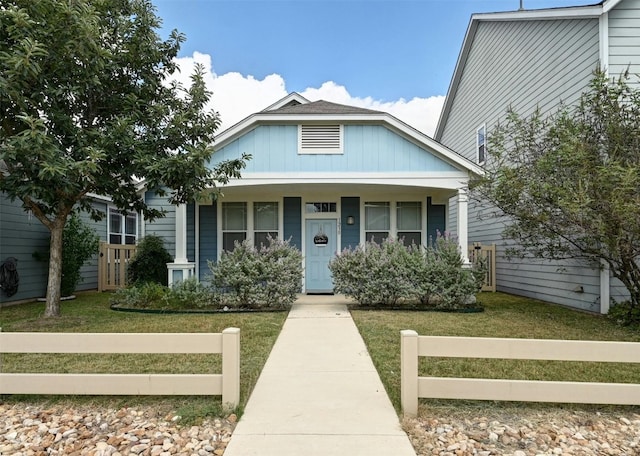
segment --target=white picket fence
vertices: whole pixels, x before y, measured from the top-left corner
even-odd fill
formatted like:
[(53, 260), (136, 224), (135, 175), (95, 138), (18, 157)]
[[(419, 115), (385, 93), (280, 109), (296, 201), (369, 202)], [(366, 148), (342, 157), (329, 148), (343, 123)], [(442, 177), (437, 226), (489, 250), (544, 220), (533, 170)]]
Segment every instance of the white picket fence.
[(640, 405), (640, 384), (538, 381), (419, 377), (418, 370), (418, 357), (454, 357), (598, 362), (640, 363), (640, 343), (622, 342), (578, 341), (530, 339), (510, 339), (463, 337), (419, 336), (414, 330), (403, 330), (401, 334), (401, 403), (404, 414), (408, 416), (417, 416), (419, 398), (519, 401), (630, 405)]
[(223, 404), (231, 408), (238, 406), (240, 395), (240, 328), (227, 328), (221, 333), (55, 333), (33, 332), (0, 332), (0, 353), (92, 353), (112, 354), (116, 353), (213, 354), (222, 354), (222, 374), (74, 374), (46, 373), (0, 373), (0, 394), (59, 394), (82, 395), (221, 395)]

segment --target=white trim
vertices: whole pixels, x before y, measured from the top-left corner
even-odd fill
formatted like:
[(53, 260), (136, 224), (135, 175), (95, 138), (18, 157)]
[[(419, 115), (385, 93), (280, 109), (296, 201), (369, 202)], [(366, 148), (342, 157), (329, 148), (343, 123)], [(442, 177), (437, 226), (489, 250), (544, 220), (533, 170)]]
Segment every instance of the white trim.
[(313, 184), (342, 184), (365, 185), (385, 185), (402, 186), (456, 190), (462, 185), (466, 185), (469, 180), (469, 175), (462, 172), (439, 173), (434, 172), (426, 173), (397, 173), (393, 175), (381, 173), (261, 173), (243, 173), (242, 179), (232, 179), (223, 187), (245, 187), (263, 185), (296, 184), (308, 185)]
[(615, 8), (622, 0), (606, 0), (602, 6), (602, 9), (604, 13), (608, 13), (611, 9)]
[(609, 57), (609, 22), (608, 13), (606, 12), (600, 16), (599, 21), (599, 55), (600, 67), (608, 77)]
[[(426, 197), (401, 197), (386, 198), (383, 196), (379, 197), (375, 195), (369, 196), (360, 196), (360, 238), (361, 244), (370, 240), (366, 238), (366, 212), (365, 207), (367, 202), (372, 202), (389, 203), (389, 235), (394, 239), (398, 240), (397, 203), (414, 202), (420, 203), (421, 217), (421, 227), (420, 231), (421, 237), (421, 244), (425, 246), (427, 234), (427, 214)], [(413, 230), (405, 230), (410, 232)], [(414, 230), (412, 232), (418, 232)]]
[(296, 92), (292, 92), (283, 98), (274, 103), (261, 111), (266, 112), (276, 110), (283, 107), (287, 105), (293, 101), (296, 101), (301, 104), (306, 104), (310, 103), (310, 101)]
[[(127, 215), (123, 215), (120, 210), (120, 209), (113, 205), (107, 205), (106, 209), (107, 237), (107, 242), (111, 244), (111, 236), (112, 234), (121, 236), (121, 241), (118, 245), (137, 245), (140, 238), (140, 214), (134, 211), (127, 211)], [(134, 244), (126, 244), (126, 236), (132, 236), (126, 233), (126, 216), (134, 214), (136, 218), (135, 227), (135, 240)], [(116, 233), (111, 231), (111, 211), (113, 210), (117, 211), (118, 215), (121, 219), (122, 232)], [(144, 219), (142, 221), (144, 224)]]

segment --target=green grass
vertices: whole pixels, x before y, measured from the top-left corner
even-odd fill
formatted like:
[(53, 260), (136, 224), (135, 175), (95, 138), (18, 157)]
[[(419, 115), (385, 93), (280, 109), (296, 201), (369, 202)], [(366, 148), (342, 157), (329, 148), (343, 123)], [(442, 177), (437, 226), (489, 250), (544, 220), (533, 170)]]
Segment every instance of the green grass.
[[(393, 404), (400, 412), (400, 331), (406, 329), (416, 330), (419, 335), (556, 339), (627, 341), (640, 342), (640, 331), (619, 327), (604, 317), (580, 312), (530, 299), (499, 293), (483, 293), (478, 298), (485, 307), (485, 312), (473, 313), (363, 311), (355, 310), (351, 312)], [(546, 361), (439, 358), (428, 358), (420, 357), (419, 372), (420, 376), (487, 378), (630, 383), (640, 383), (640, 365), (634, 364), (567, 362)]]
[[(80, 293), (76, 300), (63, 302), (61, 306), (62, 317), (44, 320), (44, 303), (36, 303), (0, 308), (0, 327), (2, 331), (91, 332), (125, 333), (140, 332), (219, 332), (228, 327), (237, 327), (241, 329), (241, 391), (240, 404), (236, 412), (241, 413), (287, 316), (287, 312), (214, 314), (171, 315), (118, 312), (109, 309), (109, 293)], [(115, 373), (221, 373), (221, 355), (206, 355), (90, 354), (0, 354), (2, 372)], [(160, 410), (181, 415), (187, 421), (194, 421), (203, 416), (222, 416), (225, 412), (222, 408), (220, 397), (154, 397), (140, 396), (106, 397), (72, 397), (12, 396), (4, 395), (2, 401), (19, 401), (93, 403), (117, 407), (123, 406), (152, 405)]]

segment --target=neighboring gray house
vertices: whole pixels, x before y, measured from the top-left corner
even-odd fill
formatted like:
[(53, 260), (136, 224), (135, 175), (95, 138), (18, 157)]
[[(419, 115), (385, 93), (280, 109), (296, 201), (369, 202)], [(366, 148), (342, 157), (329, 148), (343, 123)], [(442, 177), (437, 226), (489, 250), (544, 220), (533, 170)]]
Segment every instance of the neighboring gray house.
[[(34, 300), (45, 296), (48, 277), (48, 262), (34, 259), (34, 252), (46, 253), (49, 248), (50, 235), (48, 229), (29, 211), (24, 210), (19, 200), (11, 202), (4, 194), (0, 193), (0, 262), (10, 257), (16, 258), (20, 280), (17, 293), (9, 297), (0, 289), (0, 305), (8, 303)], [(80, 217), (97, 232), (101, 240), (117, 244), (135, 244), (138, 238), (142, 236), (144, 225), (140, 216), (134, 213), (123, 216), (110, 202), (110, 198), (93, 196), (93, 206), (106, 214), (105, 218), (99, 222), (95, 222), (84, 212)], [(96, 256), (85, 263), (81, 271), (83, 280), (78, 286), (78, 291), (96, 289), (98, 285), (98, 251)]]
[[(504, 119), (508, 106), (523, 116), (530, 115), (538, 106), (543, 114), (555, 111), (561, 101), (567, 104), (576, 103), (592, 78), (593, 72), (600, 64), (612, 77), (630, 68), (632, 74), (640, 74), (640, 0), (608, 0), (598, 4), (575, 7), (480, 14), (472, 15), (435, 134), (435, 139), (478, 165), (482, 165), (487, 145), (486, 138), (499, 120)], [(563, 263), (520, 260), (507, 261), (504, 256), (505, 241), (501, 238), (502, 225), (489, 217), (491, 209), (469, 202), (469, 242), (498, 245), (496, 276), (499, 290), (592, 311), (608, 312), (610, 299), (624, 299), (627, 290), (596, 264), (589, 266), (568, 261)], [(449, 205), (451, 222), (456, 215), (454, 200)]]

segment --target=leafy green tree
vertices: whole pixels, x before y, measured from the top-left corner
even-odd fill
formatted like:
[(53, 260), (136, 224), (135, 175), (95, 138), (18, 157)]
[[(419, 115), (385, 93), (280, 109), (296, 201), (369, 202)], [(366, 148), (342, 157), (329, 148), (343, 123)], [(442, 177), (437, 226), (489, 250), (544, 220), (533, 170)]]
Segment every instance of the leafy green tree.
[(50, 259), (45, 316), (59, 316), (62, 238), (65, 222), (72, 212), (85, 209), (97, 220), (105, 215), (91, 207), (91, 194), (108, 195), (121, 210), (143, 211), (148, 219), (163, 216), (163, 211), (147, 207), (137, 184), (144, 179), (148, 188), (167, 194), (171, 203), (183, 203), (201, 195), (204, 189), (238, 176), (247, 158), (224, 162), (210, 170), (206, 165), (212, 153), (213, 135), (219, 124), (218, 114), (205, 108), (210, 96), (203, 81), (203, 67), (197, 67), (187, 89), (167, 79), (177, 68), (174, 60), (185, 37), (175, 30), (163, 41), (156, 32), (161, 22), (149, 0), (4, 0), (0, 5), (0, 190), (12, 200), (19, 200), (51, 231)]
[(625, 285), (630, 294), (632, 309), (640, 306), (640, 138), (640, 89), (630, 84), (628, 73), (611, 80), (602, 71), (596, 71), (588, 89), (574, 108), (563, 106), (554, 114), (543, 118), (539, 111), (526, 119), (510, 111), (505, 122), (490, 134), (486, 174), (471, 183), (472, 194), (498, 208), (498, 215), (508, 215), (504, 236), (517, 241), (507, 254), (557, 260), (570, 258), (609, 266), (611, 273)]

